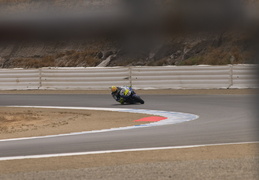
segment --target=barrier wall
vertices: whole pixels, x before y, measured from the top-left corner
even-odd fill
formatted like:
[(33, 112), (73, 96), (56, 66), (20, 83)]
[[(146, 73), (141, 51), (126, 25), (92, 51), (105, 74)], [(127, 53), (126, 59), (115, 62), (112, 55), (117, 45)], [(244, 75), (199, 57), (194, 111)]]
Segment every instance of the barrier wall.
[(129, 69), (123, 67), (119, 68), (96, 68), (70, 69), (72, 68), (66, 69), (41, 69), (41, 89), (76, 89), (80, 90), (89, 89), (106, 89), (113, 84), (116, 86), (127, 85), (129, 84)]
[(246, 87), (254, 88), (258, 88), (259, 82), (258, 77), (259, 73), (258, 69), (259, 67), (257, 66), (248, 65), (244, 66), (238, 65), (240, 66), (235, 65), (237, 66), (233, 66), (233, 77), (232, 75), (233, 83), (232, 88), (248, 88)]
[(230, 71), (228, 66), (169, 66), (165, 67), (134, 67), (132, 70), (132, 78), (133, 86), (137, 88), (156, 88), (161, 89), (170, 88), (174, 89), (187, 88), (189, 89), (194, 88), (228, 88), (230, 84), (230, 80), (229, 79), (230, 75)]
[(48, 89), (71, 90), (98, 90), (107, 89), (112, 85), (118, 86), (131, 85), (137, 89), (204, 89), (227, 88), (258, 88), (257, 75), (258, 66), (254, 65), (229, 65), (225, 66), (165, 66), (143, 67), (107, 67), (101, 68), (97, 67), (81, 68), (45, 68), (28, 70), (22, 69), (0, 69), (0, 90), (11, 90), (15, 89), (19, 90), (26, 89)]
[(0, 69), (0, 89), (3, 90), (10, 90), (15, 89), (19, 90), (28, 89), (38, 89), (40, 86), (39, 70), (37, 69), (30, 70), (18, 69)]

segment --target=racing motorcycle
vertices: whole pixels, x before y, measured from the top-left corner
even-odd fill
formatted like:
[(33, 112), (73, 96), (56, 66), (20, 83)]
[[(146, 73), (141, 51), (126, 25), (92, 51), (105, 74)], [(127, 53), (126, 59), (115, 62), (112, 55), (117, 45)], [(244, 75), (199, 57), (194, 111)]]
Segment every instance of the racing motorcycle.
[[(136, 103), (144, 104), (144, 100), (139, 97), (141, 96), (138, 96), (132, 88), (127, 86), (125, 86), (121, 88), (119, 92), (120, 100), (118, 101), (122, 104), (138, 104)], [(117, 99), (116, 95), (115, 97), (113, 96), (116, 101), (116, 97)]]

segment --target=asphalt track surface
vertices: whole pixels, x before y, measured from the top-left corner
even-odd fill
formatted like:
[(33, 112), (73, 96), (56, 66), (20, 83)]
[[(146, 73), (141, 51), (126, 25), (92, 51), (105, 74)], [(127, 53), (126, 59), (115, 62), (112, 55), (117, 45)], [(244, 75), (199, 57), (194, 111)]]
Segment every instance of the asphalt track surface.
[(257, 109), (255, 102), (256, 95), (140, 95), (145, 101), (145, 105), (121, 105), (114, 102), (111, 96), (107, 94), (96, 95), (92, 94), (47, 94), (43, 95), (17, 94), (2, 94), (0, 97), (0, 106), (53, 106), (76, 107), (96, 107), (119, 108), (143, 109), (162, 110), (189, 113), (199, 115), (198, 119), (191, 121), (177, 124), (126, 130), (69, 136), (35, 139), (8, 141), (0, 142), (0, 157), (16, 156), (35, 155), (63, 153), (85, 152), (110, 150), (142, 148), (177, 146), (226, 143), (252, 142), (259, 141), (258, 134), (258, 124), (256, 123)]

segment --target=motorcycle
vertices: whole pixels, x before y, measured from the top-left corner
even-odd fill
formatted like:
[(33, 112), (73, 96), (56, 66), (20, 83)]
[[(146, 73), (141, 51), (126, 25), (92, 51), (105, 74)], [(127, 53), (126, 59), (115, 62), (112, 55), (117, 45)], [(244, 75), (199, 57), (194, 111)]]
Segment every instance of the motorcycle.
[[(126, 87), (122, 87), (119, 93), (120, 97), (120, 101), (118, 101), (122, 104), (138, 104), (136, 103), (144, 104), (144, 100), (139, 97), (131, 87), (125, 86)], [(117, 97), (114, 97), (115, 101)]]

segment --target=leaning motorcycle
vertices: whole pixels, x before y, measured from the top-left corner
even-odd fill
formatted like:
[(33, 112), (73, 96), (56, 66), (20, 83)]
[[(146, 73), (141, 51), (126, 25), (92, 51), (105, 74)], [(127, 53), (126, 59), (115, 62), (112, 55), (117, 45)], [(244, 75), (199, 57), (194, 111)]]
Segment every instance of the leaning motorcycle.
[(131, 87), (125, 87), (120, 91), (120, 95), (122, 99), (123, 97), (123, 102), (120, 104), (138, 104), (136, 103), (144, 104), (144, 100), (140, 98), (141, 97), (137, 95)]

